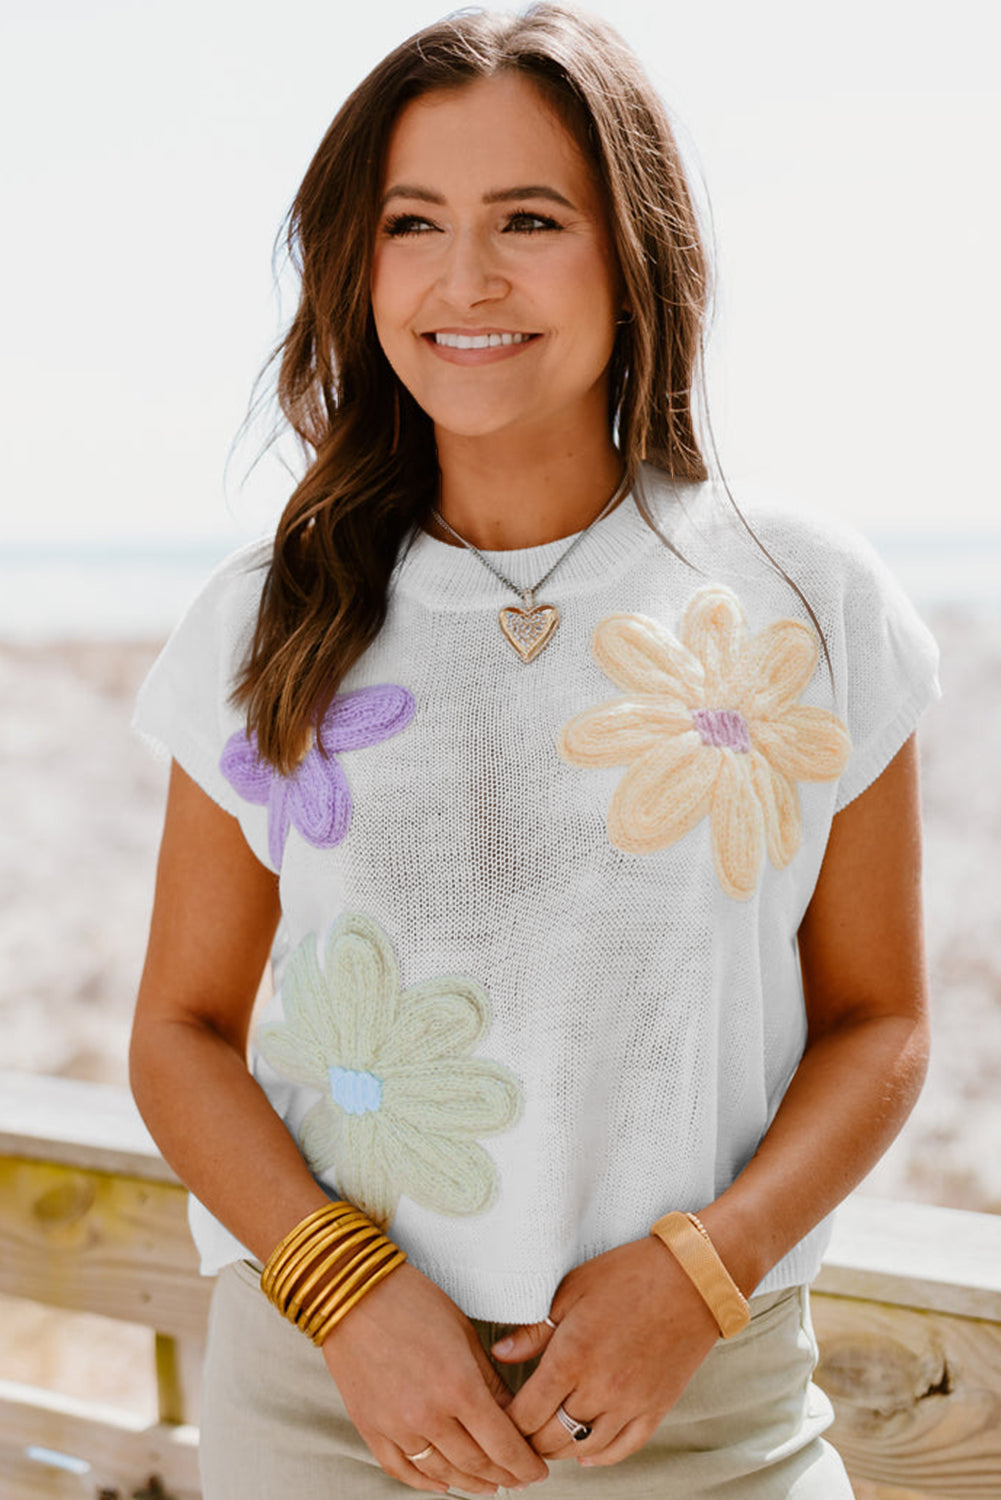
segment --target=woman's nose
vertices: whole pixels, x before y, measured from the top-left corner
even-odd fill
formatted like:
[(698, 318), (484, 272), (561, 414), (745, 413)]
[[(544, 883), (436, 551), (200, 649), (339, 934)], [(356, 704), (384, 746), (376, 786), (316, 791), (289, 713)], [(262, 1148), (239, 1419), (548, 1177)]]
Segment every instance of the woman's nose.
[(440, 268), (439, 292), (454, 305), (470, 305), (504, 296), (508, 289), (508, 283), (498, 266), (496, 253), (485, 236), (471, 230), (456, 233), (446, 249), (443, 263)]

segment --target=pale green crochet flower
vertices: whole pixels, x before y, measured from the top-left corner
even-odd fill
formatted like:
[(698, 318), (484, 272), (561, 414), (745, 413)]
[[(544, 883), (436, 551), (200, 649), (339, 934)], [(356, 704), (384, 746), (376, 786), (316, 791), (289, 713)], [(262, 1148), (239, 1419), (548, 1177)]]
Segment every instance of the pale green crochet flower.
[(385, 1229), (393, 1217), (401, 1194), (442, 1214), (469, 1215), (485, 1212), (496, 1196), (497, 1167), (476, 1138), (508, 1129), (521, 1113), (521, 1087), (502, 1064), (469, 1056), (490, 1027), (490, 1006), (484, 990), (471, 979), (443, 976), (400, 992), (398, 969), (391, 943), (376, 922), (358, 913), (346, 913), (329, 930), (321, 968), (315, 937), (307, 937), (291, 955), (281, 987), (285, 1021), (261, 1027), (256, 1040), (260, 1053), (277, 1073), (323, 1093), (303, 1120), (299, 1138), (304, 1156), (314, 1174), (335, 1173), (339, 1192)]

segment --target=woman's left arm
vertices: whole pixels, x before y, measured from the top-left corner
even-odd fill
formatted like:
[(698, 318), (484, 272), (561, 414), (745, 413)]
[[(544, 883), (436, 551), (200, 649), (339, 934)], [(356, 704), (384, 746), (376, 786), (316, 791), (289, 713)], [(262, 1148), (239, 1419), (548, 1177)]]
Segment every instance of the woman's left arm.
[[(921, 852), (917, 755), (913, 736), (873, 785), (834, 818), (821, 872), (798, 936), (808, 1022), (807, 1048), (774, 1119), (752, 1160), (727, 1191), (698, 1213), (725, 1266), (744, 1294), (749, 1296), (765, 1274), (863, 1179), (896, 1136), (919, 1094), (928, 1055), (927, 994), (921, 908)], [(544, 1324), (517, 1330), (511, 1347), (493, 1351), (508, 1362), (547, 1353), (507, 1411), (545, 1457), (574, 1457), (597, 1464), (613, 1464), (642, 1447), (714, 1344), (719, 1332), (697, 1292), (663, 1244), (649, 1236), (587, 1262), (567, 1275), (553, 1302), (554, 1333)], [(592, 1436), (578, 1445), (570, 1441), (553, 1414), (560, 1403), (579, 1421), (594, 1419)]]

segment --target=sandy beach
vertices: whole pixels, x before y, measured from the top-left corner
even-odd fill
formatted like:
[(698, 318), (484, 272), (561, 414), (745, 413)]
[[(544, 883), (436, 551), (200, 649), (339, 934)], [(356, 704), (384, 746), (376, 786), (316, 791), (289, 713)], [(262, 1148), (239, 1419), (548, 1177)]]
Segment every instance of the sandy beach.
[[(4, 1067), (124, 1084), (130, 1014), (144, 949), (166, 772), (129, 730), (132, 699), (157, 646), (153, 643), (0, 644), (0, 901), (0, 1012)], [(941, 645), (944, 702), (926, 716), (921, 737), (926, 824), (926, 908), (933, 1000), (934, 1054), (927, 1087), (903, 1135), (867, 1182), (864, 1192), (1001, 1213), (1001, 1112), (997, 1104), (1001, 1061), (1001, 921), (990, 869), (1001, 840), (1001, 618), (953, 609), (928, 617)], [(59, 1336), (66, 1319), (26, 1305), (0, 1304), (0, 1375), (149, 1409), (149, 1335), (89, 1320), (75, 1342)]]

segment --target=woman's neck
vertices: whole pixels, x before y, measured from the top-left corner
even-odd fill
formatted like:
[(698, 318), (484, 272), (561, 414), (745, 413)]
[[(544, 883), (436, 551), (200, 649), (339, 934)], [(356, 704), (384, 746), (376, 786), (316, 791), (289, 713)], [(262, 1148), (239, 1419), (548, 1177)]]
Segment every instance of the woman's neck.
[[(612, 496), (622, 477), (623, 461), (609, 438), (582, 443), (576, 448), (547, 441), (538, 453), (513, 445), (500, 434), (496, 438), (471, 440), (438, 433), (438, 447), (442, 481), (439, 509), (443, 517), (465, 540), (484, 550), (509, 550), (541, 545), (581, 531), (591, 523)], [(434, 532), (443, 541), (455, 541), (440, 528)]]

